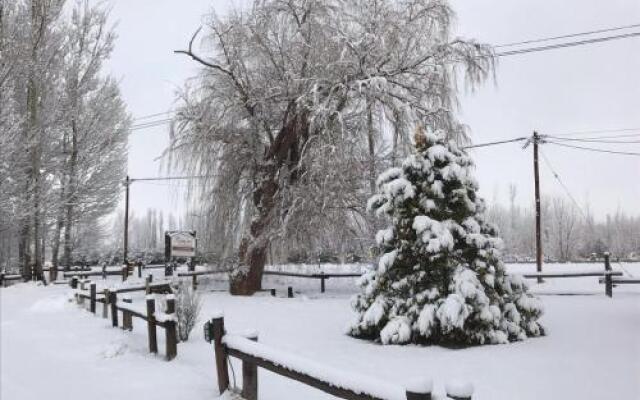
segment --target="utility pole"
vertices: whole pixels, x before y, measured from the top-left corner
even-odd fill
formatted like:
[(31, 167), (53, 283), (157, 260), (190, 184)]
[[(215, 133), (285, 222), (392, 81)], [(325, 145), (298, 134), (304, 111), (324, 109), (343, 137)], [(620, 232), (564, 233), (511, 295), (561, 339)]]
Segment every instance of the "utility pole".
[(123, 261), (125, 265), (128, 265), (128, 235), (129, 213), (129, 193), (130, 185), (131, 181), (128, 175), (127, 175), (125, 183), (125, 204), (124, 227)]
[[(533, 152), (534, 172), (535, 194), (536, 232), (536, 258), (537, 272), (540, 273), (542, 272), (543, 253), (542, 249), (541, 232), (541, 209), (540, 190), (539, 167), (539, 160), (538, 147), (540, 138), (537, 132), (533, 131)], [(542, 283), (542, 278), (538, 276), (538, 283)]]

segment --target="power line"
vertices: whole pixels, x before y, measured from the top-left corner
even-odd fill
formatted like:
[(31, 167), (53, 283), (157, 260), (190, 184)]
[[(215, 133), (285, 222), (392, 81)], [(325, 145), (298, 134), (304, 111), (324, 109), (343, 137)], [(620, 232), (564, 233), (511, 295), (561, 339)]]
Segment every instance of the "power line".
[(132, 125), (130, 128), (131, 131), (136, 130), (163, 125), (167, 124), (173, 121), (172, 117), (171, 118), (164, 119), (153, 121)]
[(545, 153), (540, 150), (540, 154), (542, 155), (543, 160), (556, 179), (564, 190), (567, 195), (572, 201), (576, 207), (580, 212), (586, 220), (586, 214), (582, 209), (580, 205), (571, 193), (551, 164)]
[(135, 121), (139, 121), (148, 119), (160, 116), (167, 115), (173, 113), (173, 111), (169, 110), (166, 111), (158, 113), (145, 115), (138, 117), (133, 118), (132, 120)]
[(551, 143), (560, 146), (588, 151), (614, 154), (623, 155), (636, 156), (640, 156), (640, 153), (632, 152), (627, 152), (617, 151), (587, 147), (571, 145), (565, 143), (561, 143), (549, 140), (547, 143)]
[(550, 45), (535, 47), (521, 49), (501, 52), (495, 54), (496, 57), (503, 57), (535, 52), (540, 52), (563, 48), (573, 47), (604, 42), (608, 41), (632, 38), (640, 36), (640, 32), (631, 32), (631, 33), (588, 39), (577, 41), (567, 42)]
[(494, 48), (500, 48), (517, 46), (525, 44), (531, 44), (570, 38), (595, 34), (599, 33), (603, 33), (624, 30), (632, 28), (640, 27), (640, 24), (631, 24), (633, 25), (620, 26), (596, 30), (582, 32), (552, 37), (548, 37), (528, 40), (516, 42), (505, 43), (503, 44), (495, 45)]
[(561, 141), (580, 142), (591, 143), (614, 144), (629, 144), (640, 143), (640, 140), (611, 140), (592, 138), (566, 138), (551, 136), (546, 137)]
[(468, 149), (485, 147), (502, 144), (517, 142), (530, 139), (527, 137), (521, 137), (517, 138), (511, 139), (506, 140), (491, 142), (474, 145), (466, 146), (462, 147), (462, 149)]
[(198, 176), (184, 176), (164, 177), (160, 177), (138, 178), (131, 178), (129, 182), (142, 181), (161, 181), (180, 180), (199, 179), (214, 178), (220, 175), (200, 175)]
[[(626, 128), (610, 129), (592, 130), (576, 131), (570, 132), (552, 133), (548, 135), (555, 136), (579, 136), (596, 134), (603, 133), (629, 132), (640, 132), (640, 126), (636, 128)], [(621, 135), (609, 136), (593, 137), (590, 139), (611, 138), (616, 138), (627, 137), (640, 136), (640, 133), (634, 134)]]

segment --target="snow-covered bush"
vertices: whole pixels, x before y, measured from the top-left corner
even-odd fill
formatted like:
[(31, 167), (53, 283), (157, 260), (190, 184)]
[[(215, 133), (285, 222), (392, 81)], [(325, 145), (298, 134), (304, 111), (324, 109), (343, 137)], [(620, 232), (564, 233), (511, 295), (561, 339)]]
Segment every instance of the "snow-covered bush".
[(183, 282), (181, 282), (177, 287), (175, 295), (176, 295), (176, 308), (178, 323), (178, 336), (181, 341), (187, 341), (190, 333), (196, 325), (201, 309), (201, 299), (199, 294), (189, 285)]
[(392, 226), (379, 232), (375, 236), (382, 253), (377, 268), (363, 276), (360, 281), (362, 291), (352, 302), (358, 316), (348, 331), (353, 336), (378, 340), (384, 344), (421, 343), (434, 343), (451, 345), (494, 344), (524, 339), (529, 336), (539, 336), (545, 332), (538, 322), (543, 310), (540, 301), (528, 293), (526, 285), (520, 277), (507, 275), (500, 253), (502, 244), (494, 227), (486, 222), (484, 201), (477, 196), (478, 185), (472, 176), (472, 160), (441, 132), (427, 133), (420, 129), (416, 133), (416, 153), (405, 159), (401, 167), (389, 169), (377, 179), (378, 194), (371, 198), (368, 205), (369, 209), (390, 218)]

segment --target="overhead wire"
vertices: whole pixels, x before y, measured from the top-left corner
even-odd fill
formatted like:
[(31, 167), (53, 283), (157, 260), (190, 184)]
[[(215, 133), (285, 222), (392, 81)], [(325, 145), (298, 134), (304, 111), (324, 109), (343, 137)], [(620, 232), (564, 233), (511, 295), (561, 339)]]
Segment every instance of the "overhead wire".
[(546, 51), (563, 48), (573, 47), (616, 40), (632, 38), (640, 36), (640, 32), (631, 32), (631, 33), (587, 39), (578, 41), (566, 42), (555, 44), (535, 47), (513, 50), (495, 53), (495, 57), (503, 57), (529, 53)]
[(565, 192), (585, 219), (587, 218), (586, 214), (580, 205), (575, 198), (571, 193), (567, 187), (551, 164), (548, 158), (540, 148), (539, 152), (542, 156), (543, 161), (547, 166), (555, 178), (561, 186)]
[(577, 37), (597, 34), (623, 30), (640, 27), (640, 23), (634, 24), (601, 29), (588, 31), (569, 34), (558, 36), (527, 40), (517, 42), (513, 42), (496, 45), (495, 44), (494, 48), (512, 47), (521, 45), (545, 42)]
[(550, 140), (547, 140), (544, 142), (554, 144), (558, 146), (594, 152), (606, 153), (622, 155), (633, 156), (640, 156), (640, 153), (636, 152), (628, 152), (611, 150), (580, 146), (572, 145), (567, 144)]

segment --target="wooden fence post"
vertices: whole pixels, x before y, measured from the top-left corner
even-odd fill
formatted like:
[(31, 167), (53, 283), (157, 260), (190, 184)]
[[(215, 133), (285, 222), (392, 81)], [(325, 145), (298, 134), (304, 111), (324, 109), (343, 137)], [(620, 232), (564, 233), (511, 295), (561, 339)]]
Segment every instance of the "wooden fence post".
[(138, 274), (138, 278), (141, 278), (142, 276), (142, 268), (143, 264), (140, 260), (137, 265)]
[(320, 274), (321, 286), (321, 293), (325, 293), (325, 274), (323, 270)]
[(5, 274), (4, 272), (0, 272), (0, 287), (5, 287), (4, 284), (4, 278)]
[(151, 275), (148, 275), (145, 280), (145, 291), (146, 295), (149, 295), (151, 292), (150, 287), (151, 279)]
[(108, 318), (109, 297), (109, 291), (108, 289), (104, 289), (103, 296), (104, 296), (103, 307), (103, 313), (102, 315), (104, 319)]
[[(242, 360), (242, 376), (243, 374), (242, 392), (241, 394), (243, 399), (248, 400), (257, 400), (258, 396), (258, 369), (256, 364), (248, 361)], [(258, 337), (257, 333), (247, 337), (247, 339), (258, 342)]]
[(276, 295), (276, 289), (270, 289), (270, 292), (271, 296), (275, 297)]
[(287, 289), (287, 294), (288, 298), (292, 298), (294, 297), (293, 293), (293, 289), (290, 285)]
[(128, 265), (126, 264), (124, 265), (123, 265), (121, 273), (122, 273), (122, 281), (125, 282), (128, 276)]
[(177, 356), (177, 317), (175, 301), (175, 295), (168, 295), (166, 299), (166, 314), (172, 317), (165, 321), (166, 355), (167, 360), (169, 361), (173, 359)]
[(431, 379), (423, 379), (415, 382), (406, 388), (406, 400), (432, 400), (432, 395), (433, 383)]
[(118, 323), (117, 302), (117, 293), (115, 292), (110, 292), (109, 295), (109, 300), (111, 311), (112, 326), (114, 327), (118, 327)]
[[(133, 331), (131, 330), (133, 329), (132, 322), (132, 317), (131, 313), (127, 310), (123, 309), (123, 317), (122, 326), (123, 330)], [(132, 303), (132, 299), (128, 296), (124, 296), (122, 300), (125, 303), (131, 304)]]
[(78, 286), (78, 277), (76, 276), (74, 276), (71, 278), (70, 285), (72, 289), (76, 289)]
[(96, 312), (96, 283), (91, 282), (90, 287), (90, 310), (94, 315)]
[(224, 317), (220, 316), (211, 320), (215, 354), (217, 371), (217, 377), (219, 389), (219, 393), (222, 395), (229, 387), (229, 377), (228, 370), (226, 349), (222, 341), (222, 339), (225, 333), (224, 324)]
[(472, 384), (464, 382), (450, 382), (445, 385), (445, 390), (448, 397), (454, 400), (471, 400), (473, 396), (474, 389)]
[(158, 353), (157, 342), (156, 328), (155, 315), (155, 298), (152, 296), (147, 296), (146, 300), (147, 316), (148, 335), (149, 343), (149, 351), (152, 353)]
[(605, 292), (606, 296), (611, 297), (612, 297), (613, 284), (612, 279), (611, 271), (612, 271), (610, 263), (610, 253), (605, 251), (604, 255), (605, 265)]
[(192, 289), (195, 291), (197, 288), (197, 277), (198, 276), (194, 275), (192, 277)]

